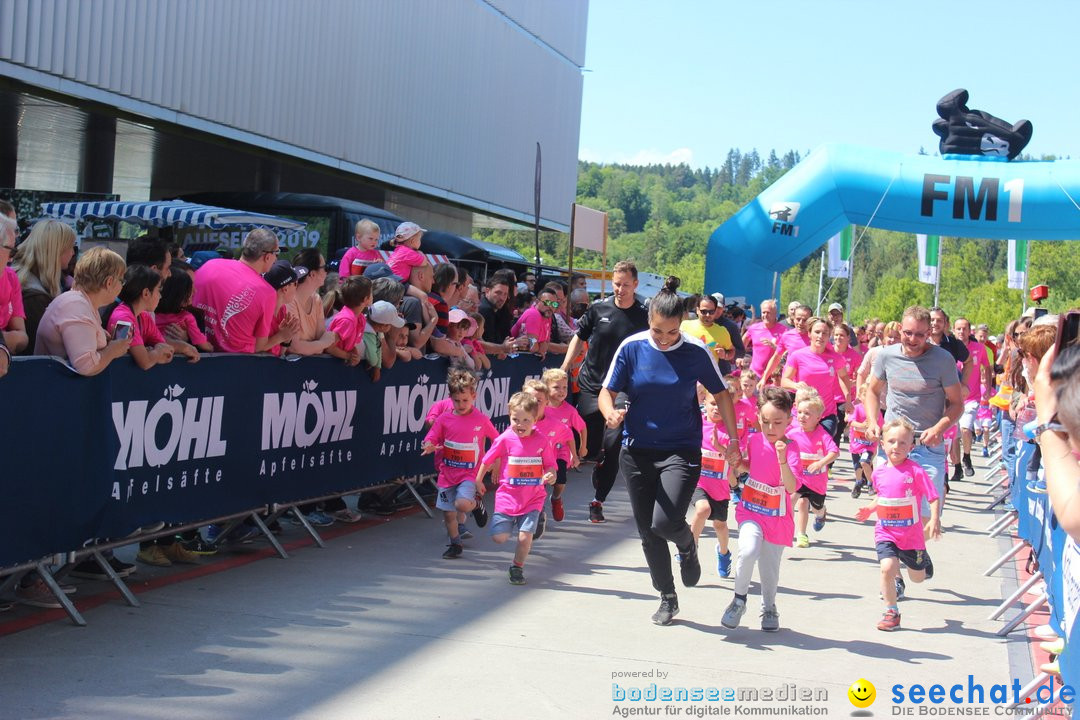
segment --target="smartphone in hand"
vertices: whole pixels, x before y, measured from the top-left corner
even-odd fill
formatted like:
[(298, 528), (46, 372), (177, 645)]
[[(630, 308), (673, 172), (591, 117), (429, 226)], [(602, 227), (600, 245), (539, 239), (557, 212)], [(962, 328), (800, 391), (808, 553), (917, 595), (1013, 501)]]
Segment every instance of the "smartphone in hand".
[(125, 321), (116, 321), (114, 328), (114, 340), (124, 340), (131, 337), (132, 327), (132, 323)]

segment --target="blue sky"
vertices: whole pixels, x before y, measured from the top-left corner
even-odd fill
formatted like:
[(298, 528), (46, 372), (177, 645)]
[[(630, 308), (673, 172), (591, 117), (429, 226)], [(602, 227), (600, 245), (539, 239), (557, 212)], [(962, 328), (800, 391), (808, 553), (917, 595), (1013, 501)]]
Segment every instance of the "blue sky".
[(930, 128), (938, 98), (961, 86), (970, 92), (969, 106), (1013, 122), (1026, 117), (1035, 129), (1025, 153), (1080, 157), (1080, 51), (1080, 2), (985, 2), (978, 3), (858, 0), (745, 0), (738, 2), (695, 0), (590, 0), (579, 158), (599, 162), (686, 162), (694, 167), (721, 166), (729, 148), (806, 152), (826, 142), (840, 142), (904, 152), (937, 151), (937, 139)]

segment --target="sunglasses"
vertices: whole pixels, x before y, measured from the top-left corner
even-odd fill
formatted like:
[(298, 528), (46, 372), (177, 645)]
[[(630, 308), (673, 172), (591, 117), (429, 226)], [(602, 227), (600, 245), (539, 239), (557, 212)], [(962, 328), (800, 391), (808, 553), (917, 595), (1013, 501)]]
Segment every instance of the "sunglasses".
[(717, 312), (714, 310), (709, 310), (699, 309), (698, 312), (699, 315), (713, 315)]
[(540, 302), (548, 307), (556, 309), (560, 307), (560, 303), (558, 301), (548, 300), (543, 300)]

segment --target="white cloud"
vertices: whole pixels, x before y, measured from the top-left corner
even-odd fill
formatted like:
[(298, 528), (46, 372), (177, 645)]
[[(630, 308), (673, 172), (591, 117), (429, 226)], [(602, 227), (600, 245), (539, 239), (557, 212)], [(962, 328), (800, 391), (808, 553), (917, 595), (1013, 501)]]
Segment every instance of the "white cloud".
[(693, 167), (693, 151), (689, 148), (678, 148), (667, 153), (654, 149), (641, 149), (630, 155), (623, 153), (615, 153), (611, 155), (605, 155), (587, 148), (580, 148), (579, 153), (579, 159), (586, 162), (613, 164), (642, 165), (674, 165), (685, 164)]

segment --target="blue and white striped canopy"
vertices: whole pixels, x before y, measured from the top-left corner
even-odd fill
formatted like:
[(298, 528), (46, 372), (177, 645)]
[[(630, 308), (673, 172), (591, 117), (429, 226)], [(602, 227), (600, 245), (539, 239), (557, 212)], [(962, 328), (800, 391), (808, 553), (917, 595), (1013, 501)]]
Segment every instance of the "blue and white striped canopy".
[(298, 230), (305, 227), (305, 223), (256, 212), (235, 210), (175, 200), (169, 201), (135, 202), (80, 202), (42, 203), (42, 212), (44, 217), (66, 220), (98, 219), (117, 220), (155, 227), (185, 226), (199, 226), (214, 229), (221, 229), (230, 226), (263, 227), (287, 230)]

